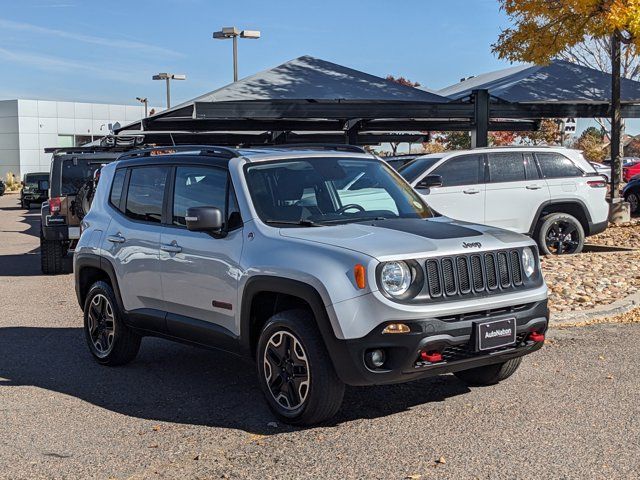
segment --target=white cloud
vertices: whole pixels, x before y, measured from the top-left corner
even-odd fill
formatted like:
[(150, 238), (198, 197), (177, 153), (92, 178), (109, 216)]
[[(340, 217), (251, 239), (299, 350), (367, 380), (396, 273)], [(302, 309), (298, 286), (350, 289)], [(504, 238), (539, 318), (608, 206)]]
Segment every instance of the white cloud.
[(53, 29), (39, 26), (27, 23), (13, 21), (4, 19), (0, 19), (0, 29), (7, 29), (35, 34), (39, 34), (58, 37), (89, 44), (104, 46), (116, 49), (124, 49), (141, 53), (165, 55), (176, 57), (184, 56), (181, 53), (161, 47), (153, 45), (135, 41), (87, 35), (77, 32)]
[(148, 78), (140, 69), (134, 70), (121, 70), (115, 69), (104, 64), (94, 64), (87, 62), (79, 62), (54, 56), (41, 54), (25, 51), (8, 50), (0, 47), (0, 58), (8, 62), (29, 66), (39, 70), (71, 73), (75, 72), (80, 73), (84, 73), (95, 77), (134, 84), (148, 84)]

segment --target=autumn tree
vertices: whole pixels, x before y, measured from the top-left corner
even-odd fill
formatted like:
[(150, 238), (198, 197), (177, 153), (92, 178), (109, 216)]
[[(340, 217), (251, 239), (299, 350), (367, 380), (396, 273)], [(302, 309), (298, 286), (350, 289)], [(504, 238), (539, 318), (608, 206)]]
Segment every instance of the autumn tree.
[(610, 39), (611, 43), (610, 61), (612, 78), (612, 113), (611, 117), (612, 133), (611, 143), (614, 174), (612, 176), (612, 196), (618, 196), (616, 185), (620, 178), (621, 158), (619, 149), (621, 119), (620, 104), (621, 44), (627, 45), (635, 53), (640, 47), (640, 1), (636, 0), (500, 0), (501, 7), (515, 26), (502, 30), (496, 43), (492, 47), (499, 57), (513, 61), (522, 61), (545, 64), (562, 53), (589, 39)]
[(529, 145), (556, 145), (560, 143), (560, 138), (561, 134), (558, 123), (555, 119), (542, 119), (540, 123), (540, 127), (536, 130), (528, 132), (523, 132), (521, 135), (521, 143)]
[(489, 144), (492, 146), (504, 146), (513, 145), (516, 141), (518, 137), (517, 133), (510, 131), (496, 131), (489, 133)]
[(574, 143), (572, 147), (582, 151), (586, 159), (591, 161), (600, 162), (607, 156), (607, 149), (604, 144), (604, 136), (601, 130), (594, 127), (589, 127), (583, 131), (579, 138)]

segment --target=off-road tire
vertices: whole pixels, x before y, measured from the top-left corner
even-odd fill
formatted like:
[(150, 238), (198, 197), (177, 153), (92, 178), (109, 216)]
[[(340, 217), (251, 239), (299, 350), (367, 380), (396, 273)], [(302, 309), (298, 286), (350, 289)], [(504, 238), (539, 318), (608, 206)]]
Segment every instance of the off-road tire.
[[(141, 336), (131, 330), (123, 321), (123, 313), (119, 307), (112, 287), (107, 283), (103, 281), (98, 281), (92, 285), (86, 297), (84, 305), (84, 328), (85, 338), (90, 351), (95, 360), (102, 365), (111, 366), (123, 365), (132, 361), (136, 356), (139, 350), (141, 341)], [(98, 295), (105, 296), (110, 304), (113, 313), (114, 325), (113, 345), (108, 354), (101, 356), (94, 345), (91, 336), (89, 329), (89, 312), (93, 299)]]
[[(337, 376), (321, 335), (310, 312), (303, 310), (291, 310), (276, 314), (269, 319), (263, 329), (258, 340), (256, 358), (258, 378), (268, 405), (277, 418), (286, 423), (297, 425), (311, 425), (320, 423), (333, 417), (339, 411), (344, 395), (345, 385)], [(264, 360), (265, 351), (269, 341), (276, 333), (283, 331), (291, 335), (301, 344), (306, 356), (309, 376), (308, 390), (304, 402), (297, 408), (293, 410), (288, 410), (277, 402), (268, 385), (265, 371)]]
[(521, 363), (523, 357), (518, 357), (502, 363), (491, 365), (460, 371), (453, 373), (456, 377), (469, 385), (476, 386), (486, 386), (496, 384), (508, 378), (517, 370)]
[(540, 219), (536, 230), (535, 239), (540, 251), (544, 255), (556, 255), (557, 253), (551, 250), (547, 244), (547, 235), (550, 229), (557, 222), (563, 222), (570, 225), (575, 229), (577, 245), (574, 246), (571, 251), (565, 250), (560, 254), (573, 254), (580, 253), (584, 247), (585, 239), (585, 233), (581, 223), (574, 216), (564, 213), (551, 213)]
[(43, 274), (53, 275), (62, 273), (64, 269), (64, 260), (66, 256), (66, 250), (62, 242), (53, 240), (45, 240), (41, 232), (40, 244), (41, 264), (41, 270)]

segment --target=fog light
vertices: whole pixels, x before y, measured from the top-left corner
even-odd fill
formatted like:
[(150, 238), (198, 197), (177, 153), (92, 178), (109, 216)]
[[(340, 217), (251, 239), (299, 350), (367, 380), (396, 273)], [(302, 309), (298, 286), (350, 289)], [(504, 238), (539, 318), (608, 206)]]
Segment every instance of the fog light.
[(373, 369), (377, 369), (383, 366), (386, 359), (385, 356), (384, 350), (380, 349), (374, 349), (366, 352), (365, 357), (365, 362), (369, 368)]
[(410, 332), (410, 327), (405, 324), (401, 323), (392, 323), (388, 325), (383, 329), (382, 333), (385, 334), (408, 333)]

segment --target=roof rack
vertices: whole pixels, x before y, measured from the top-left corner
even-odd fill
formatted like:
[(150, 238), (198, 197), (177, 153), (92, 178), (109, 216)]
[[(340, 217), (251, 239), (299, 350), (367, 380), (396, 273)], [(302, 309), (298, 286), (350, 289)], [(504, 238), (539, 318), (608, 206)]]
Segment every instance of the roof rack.
[(176, 145), (174, 146), (162, 146), (138, 149), (124, 154), (119, 157), (119, 160), (176, 154), (193, 154), (205, 156), (212, 156), (229, 158), (233, 158), (239, 156), (238, 151), (232, 148), (213, 146), (191, 145)]
[(326, 144), (318, 143), (320, 144), (310, 143), (291, 143), (289, 144), (257, 145), (248, 146), (245, 148), (254, 149), (279, 150), (297, 150), (295, 149), (304, 150), (337, 151), (357, 153), (369, 153), (362, 147), (356, 145), (346, 144)]
[(140, 148), (145, 145), (144, 140), (144, 135), (118, 136), (112, 135), (108, 135), (83, 146), (67, 147), (45, 147), (45, 153), (82, 154), (111, 151), (116, 152), (127, 151), (136, 148)]

